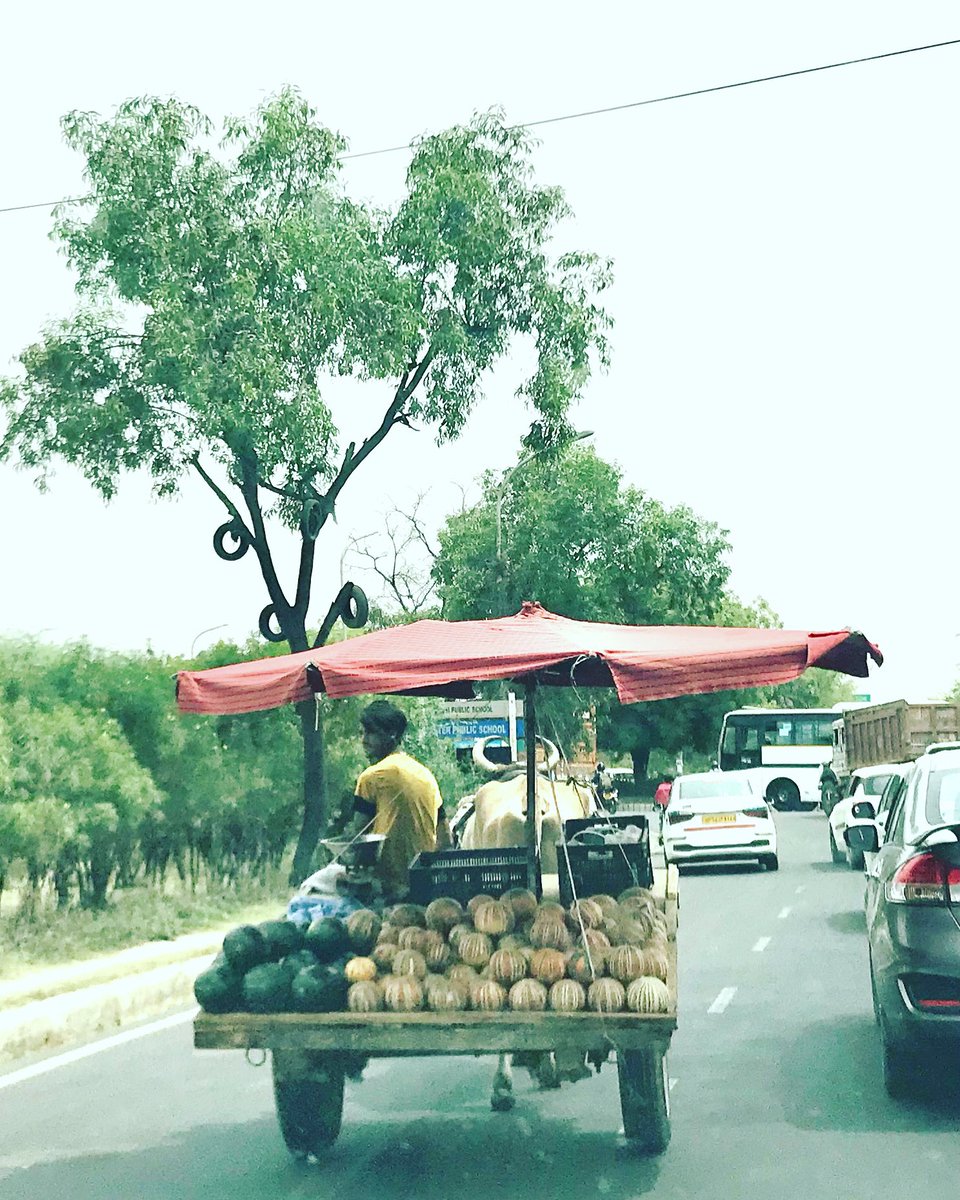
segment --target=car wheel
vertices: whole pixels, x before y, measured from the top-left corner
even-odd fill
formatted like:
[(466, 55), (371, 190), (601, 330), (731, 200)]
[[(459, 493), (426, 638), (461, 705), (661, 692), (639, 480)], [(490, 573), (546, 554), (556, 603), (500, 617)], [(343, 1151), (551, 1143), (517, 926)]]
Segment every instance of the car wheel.
[(770, 854), (761, 857), (760, 862), (763, 867), (768, 871), (777, 871), (779, 868), (779, 862), (777, 854)]
[(772, 782), (769, 786), (767, 792), (767, 799), (774, 808), (781, 811), (791, 809), (799, 809), (801, 805), (799, 789), (795, 783), (788, 779), (779, 779)]
[(828, 825), (828, 831), (829, 845), (832, 862), (835, 864), (843, 864), (846, 860), (846, 856), (843, 850), (837, 844), (834, 835), (832, 827)]
[(864, 866), (864, 859), (862, 851), (847, 847), (846, 850), (846, 859), (849, 865), (852, 870), (862, 870)]

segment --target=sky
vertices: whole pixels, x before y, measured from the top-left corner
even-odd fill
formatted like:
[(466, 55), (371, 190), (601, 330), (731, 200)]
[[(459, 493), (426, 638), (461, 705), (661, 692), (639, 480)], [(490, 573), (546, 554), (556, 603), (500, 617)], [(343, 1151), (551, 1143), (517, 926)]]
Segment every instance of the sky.
[[(730, 532), (731, 586), (744, 601), (763, 596), (791, 629), (860, 628), (883, 649), (887, 662), (861, 690), (876, 700), (941, 696), (960, 676), (960, 570), (954, 521), (958, 510), (957, 326), (960, 255), (956, 122), (960, 99), (960, 45), (835, 70), (542, 126), (535, 159), (538, 181), (562, 186), (575, 215), (558, 231), (557, 248), (591, 250), (614, 260), (612, 368), (593, 379), (572, 417), (603, 458), (619, 463), (625, 480), (667, 504), (684, 504)], [(59, 119), (73, 108), (108, 113), (131, 95), (176, 95), (214, 118), (250, 111), (285, 84), (295, 84), (356, 152), (396, 146), (498, 104), (512, 122), (533, 121), (959, 38), (960, 12), (949, 2), (670, 3), (404, 3), (163, 4), (54, 3), (5, 10), (0, 208), (83, 194), (82, 161), (62, 143)], [(1, 464), (0, 635), (184, 654), (252, 631), (267, 597), (252, 556), (231, 564), (214, 556), (210, 539), (224, 515), (204, 485), (187, 480), (177, 500), (154, 501), (145, 478), (130, 476), (109, 506), (70, 468), (60, 467), (45, 495), (10, 464)], [(345, 577), (368, 583), (349, 554), (350, 539), (382, 528), (383, 514), (428, 490), (422, 511), (434, 529), (484, 470), (510, 468), (531, 415), (513, 395), (529, 362), (520, 350), (496, 372), (460, 441), (437, 449), (428, 433), (397, 429), (345, 488), (337, 517), (318, 542), (314, 624)], [(0, 214), (0, 374), (47, 322), (73, 311), (72, 274), (50, 238), (49, 208)], [(400, 201), (409, 154), (401, 152), (351, 160), (342, 176), (351, 195), (386, 206)], [(359, 394), (331, 393), (344, 442), (362, 439), (378, 422), (385, 395), (371, 385)], [(293, 581), (295, 543), (279, 531), (281, 573)]]

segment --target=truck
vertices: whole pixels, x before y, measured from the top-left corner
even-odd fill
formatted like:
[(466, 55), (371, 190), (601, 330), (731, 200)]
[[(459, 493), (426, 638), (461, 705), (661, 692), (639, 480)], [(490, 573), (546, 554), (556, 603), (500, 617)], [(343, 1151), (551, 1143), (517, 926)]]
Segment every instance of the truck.
[(832, 756), (820, 779), (821, 808), (829, 815), (838, 800), (845, 792), (851, 773), (859, 768), (888, 763), (894, 764), (912, 761), (932, 744), (960, 740), (960, 703), (931, 701), (912, 703), (903, 699), (845, 711), (832, 725)]

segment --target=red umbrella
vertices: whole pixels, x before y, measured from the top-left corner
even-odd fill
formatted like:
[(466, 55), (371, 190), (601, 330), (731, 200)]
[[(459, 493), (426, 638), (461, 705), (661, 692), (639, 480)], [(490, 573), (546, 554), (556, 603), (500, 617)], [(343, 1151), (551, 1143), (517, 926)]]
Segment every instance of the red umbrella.
[[(199, 671), (183, 671), (178, 674), (177, 702), (183, 712), (233, 714), (267, 709), (307, 699), (319, 691), (335, 697), (375, 693), (412, 693), (469, 697), (473, 680), (519, 679), (526, 687), (525, 724), (528, 745), (533, 746), (536, 730), (535, 697), (537, 685), (614, 686), (622, 703), (787, 682), (813, 665), (861, 677), (868, 676), (868, 658), (882, 664), (881, 652), (859, 632), (806, 632), (766, 629), (667, 625), (646, 627), (579, 621), (553, 614), (534, 602), (526, 602), (514, 617), (458, 622), (426, 620), (370, 633), (324, 648)], [(535, 755), (527, 753), (527, 842), (532, 876), (536, 849)]]
[(787, 682), (813, 665), (866, 678), (868, 658), (881, 663), (880, 650), (857, 631), (803, 632), (789, 630), (670, 625), (643, 627), (579, 621), (553, 614), (535, 603), (525, 601), (520, 612), (512, 617), (460, 622), (425, 620), (366, 634), (323, 648), (200, 671), (183, 671), (178, 674), (177, 702), (184, 712), (229, 714), (263, 710), (310, 698), (317, 691), (338, 698), (360, 694), (412, 692), (441, 695), (469, 695), (471, 681), (516, 678), (546, 684), (615, 687), (622, 703)]

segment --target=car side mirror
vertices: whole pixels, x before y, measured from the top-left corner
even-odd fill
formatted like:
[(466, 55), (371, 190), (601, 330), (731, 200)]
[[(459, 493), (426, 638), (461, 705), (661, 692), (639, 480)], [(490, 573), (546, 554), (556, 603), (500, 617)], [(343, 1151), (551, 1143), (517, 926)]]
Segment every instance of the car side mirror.
[(851, 811), (853, 817), (860, 820), (876, 820), (876, 811), (872, 802), (867, 800), (862, 800), (853, 804)]
[(872, 853), (877, 851), (879, 847), (879, 834), (876, 824), (849, 825), (844, 831), (844, 839), (848, 847), (855, 851)]

